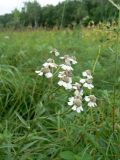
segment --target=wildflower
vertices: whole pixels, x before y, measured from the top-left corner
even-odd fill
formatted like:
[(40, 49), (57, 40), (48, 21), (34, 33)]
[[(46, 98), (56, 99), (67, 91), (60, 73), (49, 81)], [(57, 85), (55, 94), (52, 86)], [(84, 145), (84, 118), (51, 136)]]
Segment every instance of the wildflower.
[(61, 78), (65, 76), (69, 77), (73, 76), (72, 75), (71, 71), (68, 71), (67, 70), (59, 72), (58, 77)]
[(74, 69), (69, 65), (61, 64), (60, 67), (64, 70), (68, 71), (72, 71)]
[(52, 53), (56, 56), (59, 56), (60, 54), (57, 49), (53, 48), (55, 49), (53, 49), (49, 52)]
[(89, 95), (91, 96), (85, 96), (85, 101), (89, 103), (88, 104), (89, 107), (93, 107), (97, 106), (96, 101), (96, 97), (93, 95)]
[(49, 68), (43, 68), (39, 71), (34, 71), (40, 76), (45, 76), (46, 78), (50, 78), (54, 75), (51, 73)]
[(72, 56), (71, 57), (68, 55), (63, 56), (65, 57), (60, 57), (61, 60), (62, 58), (65, 62), (65, 64), (71, 65), (72, 64), (76, 64), (77, 63), (76, 58)]
[(92, 83), (92, 79), (80, 79), (80, 83), (84, 84), (83, 85), (83, 87), (85, 87), (89, 89), (95, 88), (94, 87)]
[(50, 58), (46, 61), (48, 62), (46, 62), (42, 65), (46, 68), (51, 68), (49, 67), (53, 68), (57, 68), (57, 64), (55, 64), (54, 60)]
[(93, 78), (91, 74), (91, 71), (89, 70), (87, 70), (82, 73), (83, 77), (85, 77), (89, 79), (92, 79)]
[(73, 84), (73, 88), (75, 91), (74, 90), (74, 95), (77, 95), (75, 96), (79, 95), (80, 96), (81, 95), (82, 97), (83, 93), (83, 90), (81, 86), (81, 84), (76, 82), (77, 83)]
[(61, 77), (58, 83), (59, 86), (63, 86), (66, 90), (71, 89), (72, 89), (72, 78), (70, 77), (65, 76)]
[(66, 89), (72, 89), (72, 80), (71, 75), (72, 75), (71, 71), (68, 71), (67, 70), (59, 72), (58, 76), (60, 79), (58, 83), (59, 86), (62, 86)]
[(82, 97), (80, 96), (76, 96), (74, 97), (70, 97), (69, 100), (68, 105), (71, 106), (72, 106), (72, 110), (77, 111), (79, 114), (82, 110), (83, 112), (82, 103)]
[(70, 62), (73, 64), (77, 64), (76, 57), (72, 56), (73, 57), (69, 57)]

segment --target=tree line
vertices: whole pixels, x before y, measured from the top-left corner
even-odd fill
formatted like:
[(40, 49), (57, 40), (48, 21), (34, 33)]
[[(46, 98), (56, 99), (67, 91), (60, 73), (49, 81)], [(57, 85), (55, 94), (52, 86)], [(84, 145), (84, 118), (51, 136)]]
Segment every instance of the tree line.
[[(0, 28), (11, 28), (11, 27), (15, 29), (25, 27), (31, 27), (35, 28), (40, 27), (49, 28), (58, 27), (56, 28), (65, 27), (71, 27), (80, 25), (84, 25), (84, 26), (88, 25), (91, 21), (97, 24), (100, 22), (110, 22), (110, 24), (113, 20), (116, 21), (118, 17), (118, 11), (107, 1), (109, 0), (67, 0), (56, 5), (57, 6), (49, 5), (42, 7), (36, 0), (32, 2), (25, 2), (23, 7), (20, 12), (18, 9), (14, 9), (10, 14), (1, 15), (0, 18)], [(115, 3), (119, 3), (119, 0), (114, 0)]]

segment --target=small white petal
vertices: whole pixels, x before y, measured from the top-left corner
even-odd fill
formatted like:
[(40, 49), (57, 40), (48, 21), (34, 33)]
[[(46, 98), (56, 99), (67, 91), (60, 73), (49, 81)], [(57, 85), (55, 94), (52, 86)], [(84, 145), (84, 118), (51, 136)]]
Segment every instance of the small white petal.
[(87, 88), (88, 88), (89, 84), (88, 86), (88, 83), (84, 83), (83, 86)]
[(85, 70), (84, 72), (82, 72), (83, 77), (87, 77), (87, 79), (93, 79), (92, 75), (88, 74)]
[(92, 84), (84, 83), (83, 86), (89, 89), (95, 88), (94, 87)]
[(38, 73), (42, 71), (40, 71), (35, 71), (35, 73)]
[(71, 106), (73, 105), (74, 99), (70, 99), (72, 100), (69, 100), (68, 105)]
[(42, 65), (46, 68), (52, 67), (50, 68), (57, 68), (57, 65), (54, 63), (47, 63), (47, 62)]
[(46, 78), (50, 78), (54, 75), (50, 72), (49, 72), (45, 74)]
[(43, 76), (43, 72), (39, 72), (38, 74), (39, 76)]
[(96, 105), (97, 104), (93, 102), (89, 102), (88, 105), (90, 107), (95, 107)]
[(70, 66), (63, 64), (59, 66), (64, 70), (70, 71), (74, 69)]
[(55, 56), (59, 56), (60, 54), (57, 50), (55, 53)]
[(62, 85), (65, 89), (66, 87), (66, 82), (63, 81)]
[(84, 79), (80, 79), (80, 83), (83, 83), (81, 84), (85, 83), (86, 80)]
[(69, 77), (69, 83), (72, 83), (72, 79), (73, 78)]
[(49, 65), (47, 62), (43, 64), (44, 67), (48, 67)]
[(60, 57), (60, 59), (64, 59), (64, 57)]
[(73, 64), (77, 64), (77, 61), (71, 58), (69, 59), (72, 63)]
[(72, 62), (73, 64), (77, 64), (77, 61), (73, 60)]
[(58, 84), (59, 86), (63, 86), (64, 82), (63, 81), (59, 81)]
[(72, 110), (76, 111), (77, 107), (75, 104), (72, 108)]
[(55, 63), (51, 63), (50, 66), (50, 67), (55, 68), (57, 68), (57, 65)]
[(43, 76), (43, 72), (41, 71), (35, 71), (39, 76)]
[(88, 84), (88, 89), (91, 89), (95, 87), (91, 84)]
[(59, 72), (58, 76), (59, 78), (63, 78), (65, 73), (65, 71), (61, 71), (63, 72)]
[(70, 83), (66, 83), (65, 87), (66, 91), (68, 89), (72, 89), (72, 84)]
[(83, 112), (83, 110), (82, 106), (79, 107), (78, 106), (76, 110), (79, 114), (82, 110)]
[(73, 86), (73, 89), (77, 90), (77, 86)]
[(70, 83), (63, 82), (63, 85), (66, 90), (71, 89), (72, 89), (72, 84)]
[(85, 98), (84, 98), (86, 102), (89, 102), (90, 100), (89, 96), (85, 96)]
[(70, 97), (69, 100), (70, 101), (74, 101), (74, 97)]
[(93, 79), (93, 78), (91, 75), (87, 75), (88, 80), (89, 79)]
[(88, 74), (86, 72), (82, 72), (82, 75), (85, 77), (87, 77)]
[(80, 90), (75, 90), (74, 95), (77, 96), (83, 96), (83, 90), (78, 91)]

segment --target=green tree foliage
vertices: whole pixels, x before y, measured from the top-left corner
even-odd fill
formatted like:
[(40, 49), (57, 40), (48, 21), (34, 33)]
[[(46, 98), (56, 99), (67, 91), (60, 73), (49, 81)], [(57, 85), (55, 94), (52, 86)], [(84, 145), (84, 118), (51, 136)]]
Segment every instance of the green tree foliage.
[[(99, 21), (103, 22), (107, 22), (107, 21), (111, 22), (117, 18), (118, 16), (118, 12), (115, 7), (112, 6), (108, 1), (109, 0), (67, 0), (55, 6), (51, 5), (48, 5), (44, 7), (41, 7), (39, 3), (37, 1), (29, 2), (25, 2), (23, 7), (21, 11), (18, 11), (16, 8), (11, 14), (7, 14), (0, 16), (0, 27), (9, 27), (11, 26), (15, 28), (24, 27), (28, 26), (37, 27), (39, 26), (51, 28), (55, 26), (59, 27), (61, 26), (65, 27), (77, 25), (82, 24), (87, 25), (91, 20), (95, 22), (96, 25)], [(114, 0), (114, 2), (118, 4), (120, 0)]]
[[(112, 20), (117, 18), (118, 14), (117, 10), (107, 1), (109, 0), (83, 0), (84, 5), (87, 11), (88, 11), (88, 16), (89, 14), (90, 19), (94, 20), (94, 22), (98, 23), (100, 21), (112, 21)], [(120, 1), (116, 0), (116, 3)]]
[(28, 19), (29, 25), (37, 27), (38, 26), (38, 22), (40, 18), (41, 8), (38, 2), (36, 1), (32, 2), (25, 2), (24, 5), (24, 11), (26, 14)]
[(20, 27), (21, 23), (20, 22), (20, 14), (21, 14), (19, 10), (15, 9), (12, 13), (12, 21), (11, 25), (15, 27), (16, 28)]
[(56, 12), (57, 14), (55, 7), (52, 5), (48, 5), (42, 8), (42, 26), (47, 27), (52, 27), (56, 25), (56, 18), (57, 20)]
[(12, 14), (7, 14), (0, 16), (0, 26), (3, 27), (3, 28), (8, 26), (10, 22), (11, 24), (12, 20)]

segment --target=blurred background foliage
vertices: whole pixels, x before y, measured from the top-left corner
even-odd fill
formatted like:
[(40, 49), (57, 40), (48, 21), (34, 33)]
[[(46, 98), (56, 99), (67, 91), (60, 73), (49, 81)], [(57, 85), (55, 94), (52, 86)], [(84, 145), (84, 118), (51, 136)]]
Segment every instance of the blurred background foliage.
[[(14, 9), (10, 14), (1, 15), (0, 18), (0, 28), (10, 28), (17, 29), (25, 27), (34, 28), (40, 27), (47, 28), (51, 28), (55, 27), (57, 28), (64, 27), (68, 27), (72, 28), (75, 26), (79, 26), (83, 25), (85, 26), (91, 23), (92, 24), (97, 24), (101, 22), (104, 22), (115, 23), (117, 18), (118, 18), (118, 11), (107, 1), (109, 0), (67, 0), (55, 6), (51, 5), (49, 5), (42, 7), (41, 6), (37, 1), (29, 2), (25, 2), (23, 7), (20, 12), (18, 9)], [(119, 0), (115, 0), (114, 3), (119, 3)]]

